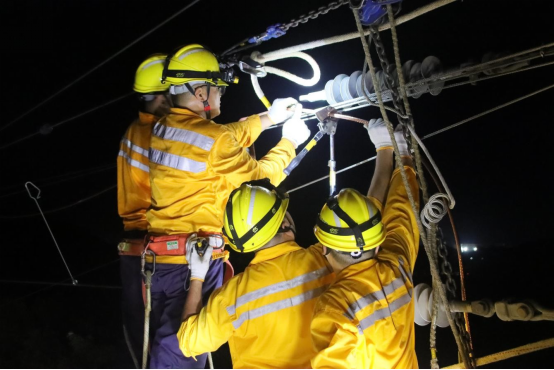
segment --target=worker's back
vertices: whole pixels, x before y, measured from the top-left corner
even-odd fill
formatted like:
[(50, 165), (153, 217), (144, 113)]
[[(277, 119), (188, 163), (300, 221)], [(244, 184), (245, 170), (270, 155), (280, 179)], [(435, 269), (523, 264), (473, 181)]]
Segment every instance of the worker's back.
[(152, 190), (152, 206), (147, 213), (151, 233), (160, 234), (177, 234), (201, 231), (212, 232), (221, 232), (224, 208), (231, 191), (245, 181), (267, 177), (275, 184), (279, 184), (285, 177), (283, 171), (295, 154), (295, 149), (289, 140), (283, 139), (260, 161), (253, 160), (245, 149), (255, 141), (261, 132), (261, 123), (258, 115), (249, 117), (246, 121), (224, 125), (220, 125), (203, 118), (190, 110), (173, 108), (170, 114), (158, 122), (153, 129), (150, 152), (150, 175)]
[[(274, 247), (258, 251), (255, 257), (243, 273), (236, 276), (212, 294), (207, 306), (199, 314), (194, 325), (183, 325), (178, 334), (180, 340), (190, 351), (187, 355), (194, 355), (217, 348), (228, 340), (234, 368), (309, 368), (311, 359), (315, 355), (310, 336), (310, 324), (316, 300), (335, 278), (330, 268), (317, 245), (304, 250), (294, 242), (287, 242)], [(203, 338), (199, 334), (208, 330), (212, 334), (210, 338)]]

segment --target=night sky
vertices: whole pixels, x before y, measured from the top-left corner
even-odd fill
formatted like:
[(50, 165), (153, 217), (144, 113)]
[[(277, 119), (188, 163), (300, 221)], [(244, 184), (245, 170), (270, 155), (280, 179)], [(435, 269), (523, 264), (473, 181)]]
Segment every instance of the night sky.
[[(35, 133), (45, 124), (53, 125), (130, 92), (137, 66), (150, 54), (170, 51), (188, 43), (201, 43), (219, 53), (244, 38), (262, 33), (270, 24), (283, 23), (328, 3), (324, 1), (201, 1), (40, 108), (2, 131), (2, 127), (61, 89), (185, 6), (184, 1), (11, 1), (3, 1), (0, 19), (3, 42), (0, 136), (0, 222), (3, 241), (0, 275), (0, 367), (132, 367), (123, 339), (120, 321), (118, 259), (116, 248), (122, 229), (117, 209), (115, 164), (120, 138), (137, 114), (138, 103), (132, 96), (57, 127), (48, 135), (39, 134), (3, 149), (13, 141)], [(461, 242), (478, 244), (479, 252), (465, 257), (469, 299), (533, 298), (554, 308), (554, 291), (551, 274), (554, 264), (552, 161), (554, 130), (554, 90), (550, 90), (425, 141), (458, 203), (453, 211)], [(486, 52), (515, 52), (554, 42), (553, 5), (549, 0), (520, 2), (466, 0), (452, 4), (397, 27), (401, 59), (420, 61), (433, 54), (449, 69), (469, 61), (478, 62)], [(442, 91), (440, 95), (410, 99), (416, 128), (421, 136), (554, 83), (552, 66)], [(323, 79), (314, 87), (306, 88), (272, 75), (259, 80), (269, 100), (321, 90), (336, 75), (362, 69), (364, 56), (359, 38), (347, 42), (306, 51), (320, 64)], [(471, 317), (477, 357), (551, 337), (554, 325), (547, 322), (517, 323)], [(351, 11), (346, 6), (290, 30), (285, 36), (266, 42), (254, 49), (263, 53), (314, 40), (357, 31)], [(289, 210), (297, 222), (300, 245), (307, 246), (315, 242), (311, 227), (328, 194), (328, 183), (324, 181), (291, 194)], [(340, 121), (336, 136), (337, 170), (376, 154), (364, 128), (357, 123)], [(222, 100), (222, 115), (215, 120), (223, 124), (265, 110), (253, 92), (248, 75), (240, 74), (241, 84), (229, 88)], [(45, 225), (22, 185), (30, 180), (42, 189), (41, 207), (52, 211), (106, 190), (90, 201), (46, 215), (70, 268), (84, 287), (50, 286), (68, 276)], [(284, 184), (289, 190), (328, 173), (328, 138), (323, 138)], [(351, 187), (367, 192), (374, 164), (365, 164), (338, 176), (338, 188)], [(498, 367), (551, 367), (554, 351), (549, 350), (494, 365)], [(443, 367), (457, 362), (454, 340), (446, 328), (439, 331), (439, 358)], [(428, 328), (417, 328), (417, 350), (421, 367), (429, 367)], [(255, 144), (259, 158), (280, 140), (280, 128), (264, 132)], [(307, 77), (312, 75), (306, 64), (296, 58), (268, 64)], [(427, 259), (421, 251), (414, 276), (416, 283), (431, 283)], [(364, 108), (347, 113), (367, 120), (380, 116), (378, 108)], [(231, 365), (225, 347), (214, 356), (216, 368)], [(416, 0), (403, 3), (402, 15), (432, 1)], [(253, 256), (232, 256), (239, 273)], [(381, 33), (391, 62), (393, 55), (389, 30)], [(447, 219), (440, 224), (451, 248), (454, 242)], [(305, 103), (308, 108), (324, 107), (324, 103)], [(315, 135), (315, 120), (307, 124)], [(455, 264), (454, 249), (450, 249), (451, 262)]]

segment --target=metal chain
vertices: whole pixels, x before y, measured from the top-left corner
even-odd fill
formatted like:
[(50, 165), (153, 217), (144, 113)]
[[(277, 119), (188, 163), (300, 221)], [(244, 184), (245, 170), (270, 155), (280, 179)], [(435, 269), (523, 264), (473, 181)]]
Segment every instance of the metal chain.
[[(402, 103), (402, 98), (399, 94), (398, 87), (398, 81), (393, 78), (391, 68), (387, 58), (383, 42), (380, 37), (379, 31), (377, 26), (370, 26), (369, 28), (372, 39), (385, 76), (385, 83), (390, 93), (391, 99), (397, 111), (406, 116), (404, 105)], [(455, 298), (457, 290), (456, 282), (452, 277), (453, 268), (448, 259), (448, 253), (441, 229), (437, 227), (437, 232), (427, 234), (431, 238), (436, 238), (436, 253), (435, 257), (446, 282), (446, 289), (449, 299)], [(474, 361), (469, 334), (467, 331), (463, 314), (457, 313), (453, 315), (454, 322), (462, 339), (461, 342), (465, 352), (469, 355), (471, 361)], [(411, 144), (412, 142), (410, 133), (406, 126), (410, 124), (411, 120), (397, 115), (398, 120), (404, 125), (404, 134), (408, 148), (413, 158), (414, 154)], [(401, 70), (396, 73), (403, 73)]]
[(302, 15), (297, 19), (293, 19), (289, 22), (279, 27), (281, 30), (286, 31), (291, 28), (296, 27), (300, 24), (304, 24), (311, 20), (316, 19), (320, 15), (326, 15), (329, 11), (337, 9), (343, 5), (349, 4), (349, 0), (339, 0), (341, 1), (332, 2), (325, 6), (320, 7), (316, 10), (312, 10), (306, 15)]
[(452, 299), (457, 296), (457, 286), (455, 281), (452, 277), (452, 273), (453, 271), (452, 266), (448, 260), (448, 252), (445, 241), (444, 241), (442, 229), (438, 227), (436, 236), (437, 242), (437, 252), (440, 259), (440, 263), (441, 273), (445, 279), (445, 283), (446, 289), (449, 294), (449, 298)]
[[(457, 297), (457, 286), (455, 281), (452, 276), (453, 270), (452, 266), (448, 260), (448, 252), (446, 244), (444, 240), (442, 229), (438, 226), (436, 236), (437, 253), (439, 258), (439, 263), (441, 270), (441, 274), (445, 281), (445, 285), (449, 300), (453, 299)], [(473, 352), (470, 335), (467, 330), (464, 315), (463, 313), (453, 313), (453, 318), (462, 339), (461, 341), (465, 351), (469, 354), (470, 359), (475, 367)]]
[[(398, 119), (403, 125), (403, 134), (407, 144), (409, 152), (414, 160), (414, 151), (412, 148), (412, 139), (409, 130), (405, 128), (412, 120), (405, 118), (406, 114), (404, 106), (402, 103), (402, 98), (398, 92), (399, 85), (397, 80), (392, 77), (390, 65), (387, 58), (384, 45), (380, 37), (378, 26), (374, 25), (369, 27), (371, 37), (374, 43), (376, 51), (382, 67), (385, 78), (385, 83), (390, 93), (391, 98), (396, 110), (403, 115), (397, 115)], [(397, 73), (402, 73), (402, 71), (397, 71)]]

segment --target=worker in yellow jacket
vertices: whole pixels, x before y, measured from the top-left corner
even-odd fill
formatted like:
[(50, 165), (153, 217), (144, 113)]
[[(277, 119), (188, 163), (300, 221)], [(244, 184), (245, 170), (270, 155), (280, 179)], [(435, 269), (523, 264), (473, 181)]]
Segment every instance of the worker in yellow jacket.
[[(324, 253), (337, 275), (336, 280), (318, 300), (311, 326), (312, 339), (317, 353), (311, 361), (313, 368), (418, 368), (415, 349), (413, 283), (412, 275), (418, 251), (419, 237), (417, 224), (409, 202), (399, 169), (393, 170), (393, 150), (389, 134), (383, 120), (371, 120), (368, 126), (369, 135), (377, 150), (376, 168), (367, 197), (352, 189), (344, 189), (336, 196), (329, 199), (321, 211), (315, 229), (315, 235), (323, 246)], [(395, 137), (400, 149), (403, 163), (414, 198), (418, 203), (418, 187), (411, 159), (401, 130), (395, 130)]]
[(156, 54), (151, 56), (141, 63), (136, 72), (133, 90), (137, 92), (140, 106), (137, 119), (128, 127), (121, 141), (117, 162), (118, 208), (119, 214), (123, 221), (124, 229), (123, 239), (118, 246), (120, 257), (120, 268), (122, 284), (122, 301), (124, 334), (135, 365), (139, 368), (139, 360), (142, 356), (143, 341), (144, 309), (142, 293), (142, 281), (140, 257), (144, 248), (144, 240), (147, 232), (148, 224), (146, 218), (146, 211), (151, 203), (148, 155), (152, 128), (159, 118), (169, 112), (170, 104), (168, 93), (169, 86), (161, 83), (161, 78), (166, 55)]
[(167, 59), (163, 79), (169, 85), (174, 108), (153, 127), (150, 151), (150, 176), (152, 187), (152, 204), (147, 213), (150, 235), (146, 261), (155, 261), (155, 273), (153, 264), (147, 265), (152, 271), (152, 339), (150, 368), (204, 368), (206, 355), (200, 356), (198, 362), (185, 357), (179, 348), (176, 335), (181, 321), (181, 315), (189, 285), (190, 271), (185, 251), (187, 245), (193, 245), (203, 254), (208, 246), (214, 250), (213, 258), (203, 286), (203, 296), (207, 299), (212, 291), (222, 284), (223, 266), (221, 257), (224, 243), (221, 233), (225, 205), (232, 190), (244, 182), (268, 177), (274, 184), (279, 184), (285, 177), (283, 170), (294, 157), (296, 147), (308, 138), (310, 132), (302, 120), (294, 120), (295, 125), (285, 123), (282, 131), (283, 137), (267, 155), (257, 162), (246, 150), (257, 138), (263, 130), (274, 124), (286, 121), (296, 112), (300, 115), (301, 107), (294, 99), (277, 99), (265, 115), (252, 115), (242, 122), (220, 125), (211, 120), (220, 114), (221, 97), (229, 83), (233, 82), (232, 70), (226, 69), (221, 70), (217, 58), (209, 51), (197, 43), (183, 47)]
[(192, 275), (191, 285), (183, 314), (183, 322), (178, 333), (179, 345), (185, 356), (194, 356), (215, 350), (228, 341), (234, 368), (310, 368), (310, 360), (316, 354), (310, 341), (310, 322), (317, 298), (334, 279), (334, 275), (323, 255), (320, 246), (314, 246), (307, 249), (301, 248), (295, 241), (295, 225), (290, 215), (286, 210), (289, 202), (288, 195), (275, 188), (266, 180), (245, 183), (232, 193), (226, 206), (224, 231), (233, 249), (241, 253), (256, 252), (255, 256), (244, 272), (234, 277), (211, 295), (206, 306), (202, 308), (201, 291), (209, 260), (198, 255), (193, 247), (188, 250)]

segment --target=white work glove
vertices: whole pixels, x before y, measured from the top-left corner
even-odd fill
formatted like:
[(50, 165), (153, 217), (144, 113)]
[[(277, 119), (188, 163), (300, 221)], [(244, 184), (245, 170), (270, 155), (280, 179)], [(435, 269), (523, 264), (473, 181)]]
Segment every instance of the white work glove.
[(402, 125), (398, 124), (394, 131), (395, 139), (397, 143), (399, 150), (401, 156), (411, 156), (410, 152), (409, 152), (407, 143), (403, 133)]
[[(285, 98), (283, 99), (278, 99), (274, 100), (273, 105), (269, 108), (268, 115), (271, 121), (275, 124), (281, 123), (292, 117), (294, 112), (298, 109), (298, 103), (296, 99), (292, 98)], [(289, 107), (293, 106), (296, 105), (296, 109), (289, 109)]]
[(371, 119), (367, 125), (367, 129), (369, 136), (377, 151), (385, 149), (392, 149), (392, 144), (388, 130), (384, 121), (381, 117), (376, 119)]
[(311, 133), (308, 127), (300, 117), (302, 113), (302, 105), (298, 103), (294, 114), (291, 119), (287, 120), (284, 124), (282, 128), (282, 137), (287, 139), (293, 143), (296, 148), (303, 143), (309, 138)]
[(207, 247), (205, 253), (201, 258), (197, 252), (195, 246), (195, 242), (193, 241), (191, 242), (187, 242), (187, 246), (186, 257), (191, 273), (191, 280), (197, 280), (204, 281), (209, 268), (212, 255), (213, 248), (211, 245)]

